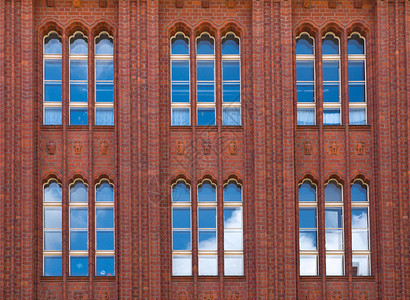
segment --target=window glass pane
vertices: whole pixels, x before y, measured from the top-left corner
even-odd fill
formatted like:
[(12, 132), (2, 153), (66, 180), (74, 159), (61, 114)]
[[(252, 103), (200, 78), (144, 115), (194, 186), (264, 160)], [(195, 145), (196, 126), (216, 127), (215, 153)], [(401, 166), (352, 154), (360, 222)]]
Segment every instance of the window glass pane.
[(96, 275), (99, 276), (115, 276), (115, 263), (114, 256), (97, 256), (96, 259)]
[(173, 82), (172, 85), (172, 102), (187, 103), (189, 103), (190, 99), (190, 97), (189, 82)]
[(173, 250), (191, 250), (191, 232), (189, 231), (173, 231)]
[(45, 82), (44, 85), (44, 101), (55, 102), (61, 102), (62, 100), (62, 83), (60, 82)]
[(173, 219), (173, 228), (190, 228), (191, 226), (191, 222), (190, 218), (191, 212), (189, 207), (183, 207), (179, 208), (174, 207), (173, 210), (172, 221)]
[(325, 243), (326, 250), (343, 250), (343, 230), (333, 229), (326, 229), (325, 233), (326, 245)]
[(316, 190), (315, 186), (308, 182), (303, 182), (299, 187), (299, 201), (302, 202), (316, 202)]
[(61, 251), (62, 249), (62, 234), (61, 230), (45, 230), (44, 233), (44, 250), (49, 251)]
[(44, 276), (62, 276), (62, 257), (60, 256), (45, 256), (44, 259)]
[(97, 209), (96, 207), (96, 227), (99, 228), (114, 228), (114, 209), (113, 207), (105, 208), (98, 207)]
[(87, 102), (88, 100), (88, 83), (72, 82), (70, 84), (70, 101), (73, 102)]
[(302, 250), (317, 250), (317, 234), (316, 230), (300, 230), (299, 235), (299, 249)]
[[(197, 80), (200, 81), (214, 81), (214, 61), (212, 60), (198, 60), (197, 63)], [(188, 80), (188, 79), (189, 78), (185, 79)], [(189, 72), (188, 75), (189, 77)]]
[(50, 207), (45, 207), (44, 210), (44, 228), (62, 228), (62, 211), (61, 207), (52, 208)]
[(325, 60), (327, 61), (323, 61), (323, 81), (339, 81), (339, 60), (331, 61)]
[(333, 208), (326, 208), (325, 211), (325, 224), (326, 228), (343, 228), (343, 219), (342, 208), (340, 207), (335, 207)]
[(87, 80), (88, 78), (88, 61), (84, 59), (85, 60), (77, 60), (71, 59), (70, 62), (70, 80)]
[(353, 229), (352, 232), (352, 250), (369, 250), (369, 245), (368, 230), (366, 229)]
[(368, 209), (366, 208), (358, 208), (354, 207), (351, 209), (352, 221), (352, 228), (368, 228)]
[(241, 125), (241, 116), (240, 111), (241, 111), (240, 107), (224, 107), (223, 110), (223, 125), (228, 126), (237, 126)]
[(314, 276), (318, 275), (317, 272), (317, 256), (315, 255), (300, 255), (300, 275), (303, 276)]
[(352, 125), (366, 125), (366, 109), (364, 108), (350, 108), (349, 111), (349, 124)]
[(182, 182), (178, 182), (177, 184), (173, 186), (172, 191), (172, 201), (175, 202), (190, 202), (190, 187), (184, 183)]
[(316, 208), (299, 208), (299, 227), (302, 228), (315, 228), (317, 227), (316, 220)]
[(214, 53), (214, 41), (208, 34), (204, 34), (199, 38), (197, 40), (197, 54), (202, 55), (213, 55)]
[(315, 101), (314, 94), (314, 83), (298, 82), (296, 87), (297, 89), (297, 101), (300, 103), (312, 103)]
[(44, 110), (44, 124), (47, 125), (62, 125), (62, 111), (61, 107), (46, 107)]
[(198, 201), (201, 202), (216, 202), (216, 190), (214, 186), (208, 181), (204, 181), (198, 188)]
[[(172, 66), (172, 80), (175, 81), (189, 81), (190, 77), (188, 76), (190, 75), (189, 68), (189, 60), (174, 60), (171, 62)], [(206, 72), (208, 69), (206, 63), (203, 69), (205, 73), (205, 74), (202, 75), (207, 75)], [(204, 61), (203, 61), (198, 61), (198, 69), (200, 65), (202, 66), (204, 64), (199, 64)], [(212, 69), (212, 66), (208, 66), (211, 67)], [(208, 62), (209, 61), (205, 61), (206, 62)], [(205, 80), (207, 79), (202, 79)]]
[(328, 202), (342, 202), (342, 194), (341, 185), (339, 185), (333, 181), (330, 181), (325, 187), (325, 201)]
[(225, 276), (243, 276), (244, 274), (243, 259), (243, 255), (225, 255), (224, 270)]
[(297, 111), (297, 124), (300, 125), (314, 125), (315, 123), (315, 109), (313, 108), (298, 108)]
[(103, 182), (99, 185), (97, 185), (96, 192), (96, 201), (99, 202), (113, 202), (114, 200), (114, 193), (112, 185), (107, 182)]
[(62, 80), (62, 60), (60, 59), (48, 59), (44, 60), (44, 62), (45, 66), (44, 67), (44, 79), (47, 80)]
[(70, 39), (70, 54), (81, 54), (86, 55), (88, 52), (88, 48), (87, 41), (81, 33), (77, 33), (75, 36)]
[(224, 210), (224, 228), (242, 228), (242, 208), (240, 207), (225, 207)]
[(88, 257), (86, 256), (71, 256), (70, 259), (70, 276), (88, 276)]
[(113, 83), (105, 82), (100, 82), (96, 83), (96, 102), (113, 102), (114, 94), (114, 88)]
[(240, 80), (240, 64), (239, 60), (223, 60), (222, 63), (222, 69), (223, 77), (223, 81), (227, 81)]
[(363, 82), (350, 82), (349, 85), (349, 102), (365, 102), (365, 83)]
[(70, 108), (70, 125), (87, 125), (88, 123), (88, 108)]
[(61, 202), (62, 200), (62, 189), (60, 185), (55, 181), (50, 181), (49, 185), (45, 187), (44, 192), (44, 201), (47, 202)]
[(97, 250), (114, 250), (114, 231), (112, 230), (97, 230), (96, 236), (96, 240)]
[(173, 267), (173, 276), (190, 276), (192, 273), (192, 265), (191, 256), (189, 255), (173, 255), (173, 263), (172, 261)]
[(215, 255), (200, 255), (198, 258), (198, 275), (203, 276), (214, 276), (218, 275), (217, 260), (217, 256)]
[(224, 188), (224, 201), (227, 202), (241, 202), (242, 200), (241, 190), (241, 186), (233, 182), (229, 182)]
[(340, 120), (340, 109), (338, 108), (334, 109), (324, 109), (323, 112), (323, 119), (324, 125), (340, 125), (341, 121)]
[(354, 34), (348, 40), (348, 53), (349, 55), (354, 54), (364, 54), (364, 41), (358, 34)]
[(303, 34), (297, 39), (296, 44), (296, 54), (299, 55), (310, 55), (314, 54), (313, 49), (313, 39), (308, 36), (310, 35), (304, 34)]
[(86, 230), (70, 230), (70, 250), (74, 251), (79, 250), (88, 250), (88, 231)]
[(175, 38), (172, 39), (171, 50), (171, 54), (174, 55), (188, 55), (189, 53), (189, 40), (181, 33), (179, 34), (177, 34)]
[(297, 81), (314, 81), (314, 61), (312, 60), (298, 60), (297, 59), (296, 64)]
[(70, 208), (70, 228), (88, 228), (88, 210), (87, 206), (82, 208)]
[(222, 39), (222, 55), (239, 55), (240, 51), (239, 44), (239, 39), (234, 36), (236, 35), (232, 34), (228, 34), (225, 38)]
[(363, 60), (349, 60), (348, 63), (348, 80), (351, 81), (364, 81), (365, 79), (365, 65)]
[(51, 33), (45, 40), (44, 50), (44, 54), (62, 54), (62, 47), (61, 38), (55, 33)]
[(109, 38), (107, 34), (102, 34), (100, 38), (102, 38), (96, 44), (96, 55), (113, 55), (113, 42)]
[(322, 54), (325, 55), (335, 55), (339, 54), (339, 42), (337, 38), (330, 34), (329, 34), (323, 39), (322, 44)]
[(95, 69), (96, 74), (95, 75), (97, 80), (113, 81), (113, 61), (111, 60), (97, 60), (95, 61), (95, 65), (96, 71)]
[(224, 249), (227, 250), (234, 250), (239, 251), (243, 250), (243, 240), (242, 242), (243, 236), (242, 231), (237, 231), (225, 230), (224, 235)]
[(226, 82), (224, 83), (223, 84), (223, 102), (239, 102), (241, 101), (240, 88), (240, 83)]
[(96, 119), (95, 123), (96, 125), (113, 126), (114, 124), (114, 120), (113, 107), (97, 107), (96, 110)]
[[(197, 85), (197, 101), (200, 102), (214, 102), (214, 97), (215, 93), (214, 89), (215, 87), (214, 82), (198, 82)], [(200, 109), (205, 112), (207, 109)], [(209, 110), (215, 110), (213, 109), (208, 109)], [(213, 119), (215, 118), (213, 115)], [(214, 125), (215, 121), (213, 121)], [(210, 117), (210, 116), (211, 115), (207, 116)]]
[(209, 208), (204, 208), (202, 207), (198, 209), (198, 223), (199, 228), (216, 228), (216, 209), (215, 207)]
[(323, 85), (323, 101), (326, 102), (339, 102), (339, 88), (340, 84), (338, 83), (332, 83), (324, 82)]
[(172, 125), (175, 126), (189, 126), (190, 124), (190, 109), (188, 108), (172, 108)]
[(369, 261), (369, 256), (367, 255), (353, 255), (352, 258), (353, 276), (368, 276), (370, 275), (369, 266), (370, 266)]
[(198, 250), (217, 250), (216, 230), (200, 230), (198, 236), (198, 240), (199, 242), (198, 246)]
[(78, 181), (73, 185), (71, 185), (70, 190), (70, 202), (88, 202), (88, 187), (83, 183), (79, 181)]
[(366, 186), (356, 182), (351, 187), (351, 201), (354, 202), (366, 202), (368, 201), (367, 196), (367, 188)]
[(344, 275), (344, 260), (342, 255), (327, 255), (326, 258), (326, 275), (331, 276), (340, 276)]

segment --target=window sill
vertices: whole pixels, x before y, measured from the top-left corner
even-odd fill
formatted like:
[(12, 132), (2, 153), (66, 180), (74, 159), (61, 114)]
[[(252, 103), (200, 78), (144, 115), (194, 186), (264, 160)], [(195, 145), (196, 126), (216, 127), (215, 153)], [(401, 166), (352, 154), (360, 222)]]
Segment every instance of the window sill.
[(371, 129), (371, 125), (349, 125), (349, 129), (353, 131), (370, 131)]
[[(217, 275), (215, 276), (197, 276), (198, 282), (219, 282), (221, 276)], [(224, 280), (230, 282), (245, 282), (246, 280), (246, 276), (223, 276)], [(177, 282), (192, 282), (194, 277), (193, 276), (172, 276), (172, 281)]]
[(89, 281), (89, 277), (87, 276), (68, 276), (67, 279), (67, 281), (80, 282), (85, 282)]
[(40, 281), (45, 282), (61, 282), (63, 279), (63, 277), (61, 276), (40, 276)]
[(115, 282), (116, 280), (116, 276), (94, 276), (94, 281), (99, 282)]
[(343, 131), (345, 129), (345, 125), (323, 125), (324, 130), (327, 131)]
[(44, 124), (40, 125), (41, 132), (42, 131), (61, 131), (63, 127), (62, 125), (45, 125)]
[(242, 132), (243, 130), (243, 125), (231, 126), (223, 125), (222, 127), (222, 131), (225, 132)]
[(93, 130), (96, 131), (113, 131), (115, 130), (115, 126), (114, 125), (110, 126), (106, 125), (93, 125)]
[(70, 131), (87, 131), (89, 127), (88, 125), (67, 125), (67, 130)]

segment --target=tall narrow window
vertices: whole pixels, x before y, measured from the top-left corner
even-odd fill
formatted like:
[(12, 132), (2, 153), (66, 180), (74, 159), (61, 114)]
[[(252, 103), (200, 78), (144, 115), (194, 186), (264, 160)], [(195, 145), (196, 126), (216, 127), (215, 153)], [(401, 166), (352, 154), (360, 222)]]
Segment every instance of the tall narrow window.
[(369, 205), (367, 185), (360, 180), (356, 180), (351, 187), (351, 199), (352, 245), (352, 258), (353, 276), (366, 276), (370, 275), (370, 247), (369, 212)]
[(339, 276), (344, 275), (344, 253), (343, 208), (342, 186), (337, 181), (332, 179), (325, 185), (325, 236), (326, 258), (326, 275), (335, 275)]
[(43, 125), (62, 125), (62, 46), (61, 37), (55, 32), (51, 32), (46, 36), (44, 37), (43, 60)]
[(242, 187), (234, 180), (230, 180), (224, 187), (224, 270), (226, 276), (239, 276), (244, 275), (243, 258), (243, 224)]
[(70, 125), (88, 125), (88, 42), (86, 37), (80, 32), (76, 32), (70, 39), (70, 116)]
[(197, 76), (197, 125), (207, 125), (205, 126), (215, 125), (215, 60), (214, 39), (207, 33), (202, 33), (200, 37), (198, 37), (196, 42)]
[(204, 275), (213, 276), (218, 275), (217, 242), (217, 208), (216, 187), (210, 180), (204, 180), (198, 187), (198, 275)]
[(358, 33), (353, 33), (348, 40), (348, 70), (349, 92), (349, 125), (364, 125), (367, 123), (366, 102), (366, 64), (365, 41)]
[(191, 241), (192, 237), (191, 230), (191, 195), (190, 186), (183, 180), (178, 180), (172, 187), (172, 272), (173, 276), (188, 276), (192, 275), (192, 245)]
[(70, 262), (70, 276), (88, 276), (88, 187), (82, 180), (78, 179), (70, 185), (69, 224), (70, 232), (70, 244), (69, 248)]
[(310, 180), (306, 179), (299, 187), (299, 239), (300, 261), (300, 276), (313, 276), (318, 275), (318, 254), (317, 231), (317, 206), (316, 187)]
[(51, 179), (43, 186), (43, 261), (44, 259), (43, 268), (43, 276), (62, 276), (62, 187), (55, 179)]
[(322, 45), (323, 80), (323, 125), (337, 125), (341, 124), (340, 77), (340, 54), (339, 39), (334, 34), (330, 32), (323, 38)]
[(315, 63), (314, 40), (308, 33), (302, 33), (296, 40), (296, 78), (297, 100), (297, 125), (314, 125), (316, 120), (315, 113)]
[(115, 276), (115, 228), (114, 215), (115, 217), (114, 208), (114, 189), (112, 184), (107, 180), (103, 178), (96, 186), (95, 216), (96, 244), (95, 248), (96, 262), (96, 276)]
[(223, 96), (222, 107), (223, 125), (241, 125), (241, 85), (240, 62), (240, 51), (239, 38), (233, 33), (228, 33), (222, 40), (222, 66)]
[(106, 125), (110, 126), (114, 125), (114, 114), (113, 110), (114, 98), (114, 76), (113, 53), (113, 38), (103, 31), (100, 35), (95, 38), (95, 125)]
[(189, 40), (183, 33), (179, 32), (175, 36), (171, 38), (171, 124), (174, 126), (189, 126), (191, 122), (190, 121), (190, 68), (189, 45)]

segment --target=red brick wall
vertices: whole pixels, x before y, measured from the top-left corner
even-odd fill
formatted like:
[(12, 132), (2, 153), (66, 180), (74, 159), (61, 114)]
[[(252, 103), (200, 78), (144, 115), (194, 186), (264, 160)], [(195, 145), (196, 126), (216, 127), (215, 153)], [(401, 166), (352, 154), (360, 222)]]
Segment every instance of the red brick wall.
[[(176, 8), (175, 0), (107, 0), (107, 7), (99, 7), (99, 0), (80, 0), (80, 7), (73, 7), (73, 0), (55, 0), (55, 7), (48, 7), (46, 0), (2, 0), (0, 8), (0, 299), (17, 299), (149, 299), (274, 299), (382, 299), (410, 298), (409, 226), (410, 118), (410, 65), (410, 0), (364, 1), (361, 8), (354, 8), (354, 1), (336, 1), (336, 8), (330, 8), (332, 1), (235, 0), (235, 8), (229, 8), (226, 0), (209, 1), (209, 8), (202, 8), (201, 1), (183, 1), (183, 8)], [(241, 181), (244, 187), (244, 233), (245, 277), (230, 277), (200, 278), (194, 268), (192, 277), (176, 278), (171, 276), (171, 233), (170, 184), (182, 175), (194, 187), (207, 175), (217, 183), (220, 199), (224, 181), (233, 176)], [(91, 187), (104, 175), (115, 183), (116, 201), (116, 278), (96, 278), (92, 274), (79, 280), (68, 277), (68, 242), (63, 242), (63, 276), (59, 278), (42, 278), (42, 185), (51, 175), (63, 182), (63, 208), (68, 204), (68, 183), (80, 175)], [(298, 277), (297, 184), (307, 175), (318, 183), (319, 206), (323, 201), (323, 184), (333, 176), (340, 178), (347, 196), (349, 184), (358, 177), (369, 181), (370, 195), (372, 276), (361, 278), (352, 276), (350, 252), (346, 250), (346, 277)], [(241, 39), (242, 89), (242, 126), (227, 128), (221, 126), (221, 93), (217, 91), (217, 127), (170, 128), (169, 38), (182, 28), (192, 41), (205, 27), (218, 40), (229, 30), (234, 30)], [(345, 41), (350, 32), (359, 30), (367, 38), (368, 126), (296, 126), (294, 39), (303, 29), (315, 34), (316, 44), (328, 29), (336, 30), (342, 40), (342, 61), (347, 59)], [(68, 88), (63, 91), (63, 126), (42, 126), (42, 38), (50, 29), (59, 32), (67, 49), (67, 38), (79, 28), (92, 40), (103, 29), (114, 35), (115, 53), (115, 126), (97, 128), (91, 125), (79, 127), (68, 127)], [(223, 241), (219, 238), (219, 274), (223, 274)], [(355, 150), (357, 142), (365, 143), (365, 155), (358, 155)], [(63, 213), (64, 240), (67, 241), (68, 213)], [(185, 143), (186, 153), (178, 156), (176, 149), (178, 142)], [(211, 144), (210, 155), (205, 155), (201, 145), (204, 140)], [(82, 154), (74, 154), (73, 143), (82, 142)], [(229, 142), (236, 142), (238, 151), (234, 156), (229, 151)], [(319, 237), (319, 251), (324, 254), (324, 232)], [(338, 145), (339, 153), (331, 156), (329, 149), (330, 144)], [(101, 154), (100, 143), (107, 141), (108, 154)], [(306, 154), (303, 149), (307, 141), (312, 147), (312, 154)], [(348, 115), (348, 104), (342, 101), (342, 116)], [(68, 81), (68, 65), (63, 66), (63, 80)], [(217, 90), (221, 88), (221, 72), (217, 71)], [(94, 105), (90, 101), (89, 117), (92, 122)], [(51, 144), (55, 145), (56, 153), (50, 153), (46, 148)], [(196, 265), (196, 244), (193, 244), (193, 261)], [(222, 210), (219, 210), (218, 222), (223, 222)], [(346, 80), (347, 71), (342, 69), (342, 80)], [(342, 85), (342, 96), (347, 94), (346, 85)], [(324, 227), (324, 218), (320, 218), (319, 229)], [(320, 274), (326, 273), (321, 260)], [(350, 220), (350, 213), (346, 210), (345, 221)], [(93, 264), (94, 255), (91, 247), (90, 259)], [(348, 233), (346, 244), (349, 249), (350, 237)], [(90, 188), (90, 200), (95, 192)], [(319, 100), (318, 117), (322, 108)], [(62, 58), (69, 58), (65, 50)], [(94, 90), (90, 86), (90, 100)]]

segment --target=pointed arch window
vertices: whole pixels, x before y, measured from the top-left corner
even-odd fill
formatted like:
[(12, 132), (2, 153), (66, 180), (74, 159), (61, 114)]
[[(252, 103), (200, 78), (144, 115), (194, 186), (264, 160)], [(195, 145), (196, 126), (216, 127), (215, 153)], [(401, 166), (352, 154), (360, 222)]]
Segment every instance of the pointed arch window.
[(43, 276), (62, 276), (62, 188), (60, 183), (55, 179), (50, 179), (43, 187)]
[(367, 108), (366, 101), (367, 103), (366, 86), (366, 64), (365, 39), (358, 33), (352, 33), (348, 40), (348, 70), (349, 92), (349, 125), (367, 125)]
[(101, 32), (95, 39), (95, 125), (105, 125), (110, 126), (114, 125), (114, 73), (113, 50), (113, 38), (106, 32)]
[(296, 67), (297, 111), (297, 125), (314, 125), (316, 121), (315, 107), (316, 103), (315, 96), (315, 58), (314, 39), (307, 33), (303, 31), (296, 40)]
[(241, 74), (240, 70), (241, 66), (240, 61), (240, 40), (233, 32), (229, 32), (222, 39), (222, 86), (223, 90), (222, 93), (223, 97), (222, 102), (222, 113), (223, 125), (231, 125), (229, 126), (241, 125)]
[(62, 125), (62, 44), (61, 37), (56, 32), (52, 31), (48, 35), (44, 37), (43, 54), (43, 125)]
[(70, 114), (70, 125), (88, 125), (88, 38), (81, 32), (75, 32), (73, 36), (70, 37), (69, 44), (69, 50), (70, 90), (69, 88), (70, 94), (70, 106), (69, 110)]

